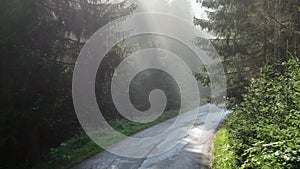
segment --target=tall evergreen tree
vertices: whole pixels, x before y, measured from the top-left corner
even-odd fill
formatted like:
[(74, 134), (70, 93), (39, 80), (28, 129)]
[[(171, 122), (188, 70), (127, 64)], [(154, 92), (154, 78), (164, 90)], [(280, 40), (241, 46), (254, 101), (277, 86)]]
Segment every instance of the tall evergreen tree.
[(267, 63), (274, 63), (279, 60), (283, 61), (288, 58), (287, 51), (294, 53), (299, 53), (299, 35), (300, 25), (298, 7), (300, 4), (300, 0), (288, 0), (284, 1), (272, 0), (263, 1), (255, 0), (215, 0), (210, 3), (204, 3), (203, 5), (212, 9), (211, 12), (208, 12), (209, 20), (202, 20), (195, 18), (194, 22), (197, 25), (201, 25), (203, 29), (213, 32), (218, 37), (213, 42), (223, 59), (228, 78), (228, 93), (231, 98), (235, 98), (236, 103), (241, 100), (241, 95), (245, 92), (244, 88), (248, 83), (248, 81), (258, 73), (260, 68)]
[(1, 104), (0, 129), (1, 137), (0, 141), (1, 157), (1, 161), (0, 168), (25, 168), (30, 167), (33, 163), (38, 161), (42, 155), (52, 147), (67, 139), (77, 133), (79, 126), (73, 109), (73, 105), (71, 95), (71, 79), (74, 62), (82, 46), (90, 35), (95, 31), (108, 22), (122, 15), (126, 15), (130, 13), (133, 8), (125, 8), (124, 3), (111, 5), (107, 3), (100, 3), (96, 0), (68, 0), (64, 1), (58, 0), (2, 0), (0, 7), (0, 21), (2, 24), (0, 30), (1, 69), (0, 84), (1, 90), (0, 94)]

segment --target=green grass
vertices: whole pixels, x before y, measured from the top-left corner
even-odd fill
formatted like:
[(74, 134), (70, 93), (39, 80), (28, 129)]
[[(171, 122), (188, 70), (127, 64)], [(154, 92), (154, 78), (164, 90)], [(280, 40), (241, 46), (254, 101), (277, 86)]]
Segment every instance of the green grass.
[(223, 125), (219, 130), (217, 134), (216, 138), (214, 142), (213, 159), (213, 169), (234, 169), (239, 168), (236, 166), (236, 162), (234, 152), (232, 149), (232, 146), (230, 145), (230, 141), (228, 137), (228, 130), (226, 129), (226, 125)]
[[(104, 150), (95, 143), (82, 131), (80, 134), (63, 143), (59, 146), (50, 150), (50, 151), (45, 157), (42, 163), (34, 169), (67, 169), (98, 153)], [(116, 130), (125, 135), (129, 136), (134, 134), (142, 130), (150, 127), (161, 122), (165, 121), (178, 115), (178, 111), (169, 111), (163, 113), (158, 119), (150, 123), (142, 124), (123, 119), (121, 120), (112, 120), (108, 123)], [(111, 145), (121, 140), (112, 138), (111, 139), (110, 135), (106, 135), (107, 138), (101, 138), (101, 140), (107, 140), (107, 145)], [(196, 104), (194, 104), (189, 107), (184, 109), (188, 111), (196, 107)], [(104, 128), (101, 132), (105, 132)], [(206, 101), (202, 102), (206, 104)]]
[(36, 169), (65, 169), (70, 168), (76, 164), (80, 163), (83, 160), (97, 153), (102, 151), (102, 149), (89, 139), (89, 137), (82, 132), (80, 134), (70, 139), (65, 142), (61, 143), (61, 145), (55, 148), (52, 148), (49, 153), (45, 156), (43, 162), (37, 167), (34, 168)]

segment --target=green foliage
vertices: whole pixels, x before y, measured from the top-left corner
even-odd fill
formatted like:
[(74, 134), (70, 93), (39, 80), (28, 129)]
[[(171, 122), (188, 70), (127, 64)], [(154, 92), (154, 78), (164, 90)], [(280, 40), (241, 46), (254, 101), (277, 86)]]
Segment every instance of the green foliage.
[(231, 142), (229, 139), (228, 129), (227, 129), (225, 125), (218, 131), (216, 138), (214, 142), (213, 159), (213, 161), (212, 168), (217, 169), (232, 169), (237, 168), (235, 156), (235, 154), (232, 148)]
[(40, 157), (52, 147), (56, 146), (61, 142), (77, 134), (79, 126), (73, 109), (71, 79), (74, 62), (82, 46), (87, 38), (99, 28), (111, 20), (130, 13), (131, 8), (125, 8), (123, 3), (115, 5), (107, 3), (100, 3), (94, 0), (80, 0), (76, 1), (70, 0), (2, 0), (0, 7), (0, 20), (1, 24), (0, 33), (1, 69), (0, 74), (0, 100), (1, 104), (0, 109), (1, 114), (0, 119), (0, 143), (1, 157), (0, 168), (29, 168), (40, 160)]
[(36, 168), (45, 169), (50, 169), (54, 168), (67, 169), (89, 157), (101, 151), (101, 150), (102, 149), (89, 139), (87, 135), (86, 135), (82, 132), (76, 136), (60, 144), (61, 145), (55, 148), (51, 148), (50, 151), (45, 158), (46, 162), (45, 162), (38, 167)]
[(300, 166), (300, 134), (299, 130), (300, 126), (300, 63), (297, 58), (293, 57), (287, 61), (278, 65), (270, 66), (266, 66), (262, 71), (258, 78), (251, 81), (248, 94), (244, 95), (244, 100), (228, 118), (225, 125), (228, 129), (230, 143), (235, 152), (238, 164), (242, 168), (286, 168), (295, 169)]
[(199, 19), (195, 18), (195, 24), (215, 34), (217, 38), (213, 40), (213, 44), (220, 55), (221, 56), (227, 77), (228, 95), (233, 106), (241, 101), (241, 96), (248, 91), (244, 89), (248, 86), (250, 80), (256, 76), (261, 68), (267, 63), (272, 64), (281, 61), (285, 61), (289, 58), (285, 51), (290, 51), (294, 54), (300, 52), (299, 13), (296, 8), (299, 6), (299, 1), (291, 0), (270, 0), (266, 1), (256, 0), (212, 0), (202, 5), (213, 9), (208, 12), (208, 20)]
[[(51, 149), (50, 151), (44, 159), (42, 164), (35, 168), (42, 169), (51, 169), (56, 168), (63, 169), (67, 169), (81, 162), (91, 156), (103, 150), (89, 138), (83, 131), (80, 134), (60, 144), (60, 146)], [(155, 120), (154, 122), (142, 124), (123, 119), (119, 120), (110, 120), (109, 123), (112, 127), (121, 133), (125, 135), (129, 136), (142, 130), (178, 115), (178, 111), (169, 111), (162, 114), (159, 119)], [(107, 140), (107, 145), (111, 145), (119, 141), (109, 138)], [(101, 129), (105, 132), (105, 129)], [(106, 138), (101, 138), (104, 139)]]

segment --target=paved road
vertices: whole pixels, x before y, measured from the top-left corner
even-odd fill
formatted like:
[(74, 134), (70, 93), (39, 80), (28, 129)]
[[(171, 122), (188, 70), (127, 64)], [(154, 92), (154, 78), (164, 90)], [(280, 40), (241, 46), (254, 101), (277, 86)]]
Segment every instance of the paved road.
[[(182, 114), (178, 118), (183, 119), (180, 124), (176, 125), (176, 130), (167, 132), (155, 143), (146, 141), (131, 143), (128, 138), (111, 147), (111, 152), (115, 152), (119, 150), (124, 150), (129, 153), (136, 154), (141, 153), (147, 157), (141, 158), (133, 158), (121, 157), (105, 151), (98, 154), (72, 168), (73, 169), (194, 169), (211, 168), (211, 154), (215, 130), (222, 118), (227, 112), (211, 104), (207, 104), (198, 108)], [(153, 136), (163, 132), (164, 131), (173, 124), (176, 118), (173, 118), (142, 131), (132, 136), (138, 138)], [(173, 143), (176, 142), (176, 146), (161, 154), (159, 152)], [(135, 148), (129, 148), (132, 143)], [(187, 130), (187, 127), (189, 132), (183, 132)], [(195, 113), (197, 117), (195, 119)], [(144, 151), (138, 151), (142, 149)]]

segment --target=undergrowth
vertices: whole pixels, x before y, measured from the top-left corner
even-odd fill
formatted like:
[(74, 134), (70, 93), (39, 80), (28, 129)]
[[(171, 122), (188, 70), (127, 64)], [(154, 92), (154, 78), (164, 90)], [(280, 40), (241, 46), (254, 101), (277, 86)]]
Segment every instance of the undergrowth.
[[(252, 80), (248, 93), (244, 96), (244, 100), (230, 116), (228, 117), (219, 133), (215, 144), (216, 148), (214, 151), (214, 168), (222, 168), (227, 162), (232, 164), (232, 167), (226, 167), (229, 168), (254, 169), (260, 168), (267, 169), (299, 169), (300, 165), (300, 98), (300, 64), (298, 58), (293, 58), (288, 61), (278, 65), (270, 66), (266, 66), (262, 71), (258, 78)], [(226, 160), (228, 157), (236, 160)], [(233, 166), (237, 163), (237, 167)], [(231, 157), (233, 152), (234, 157)], [(222, 166), (222, 161), (225, 161)]]

